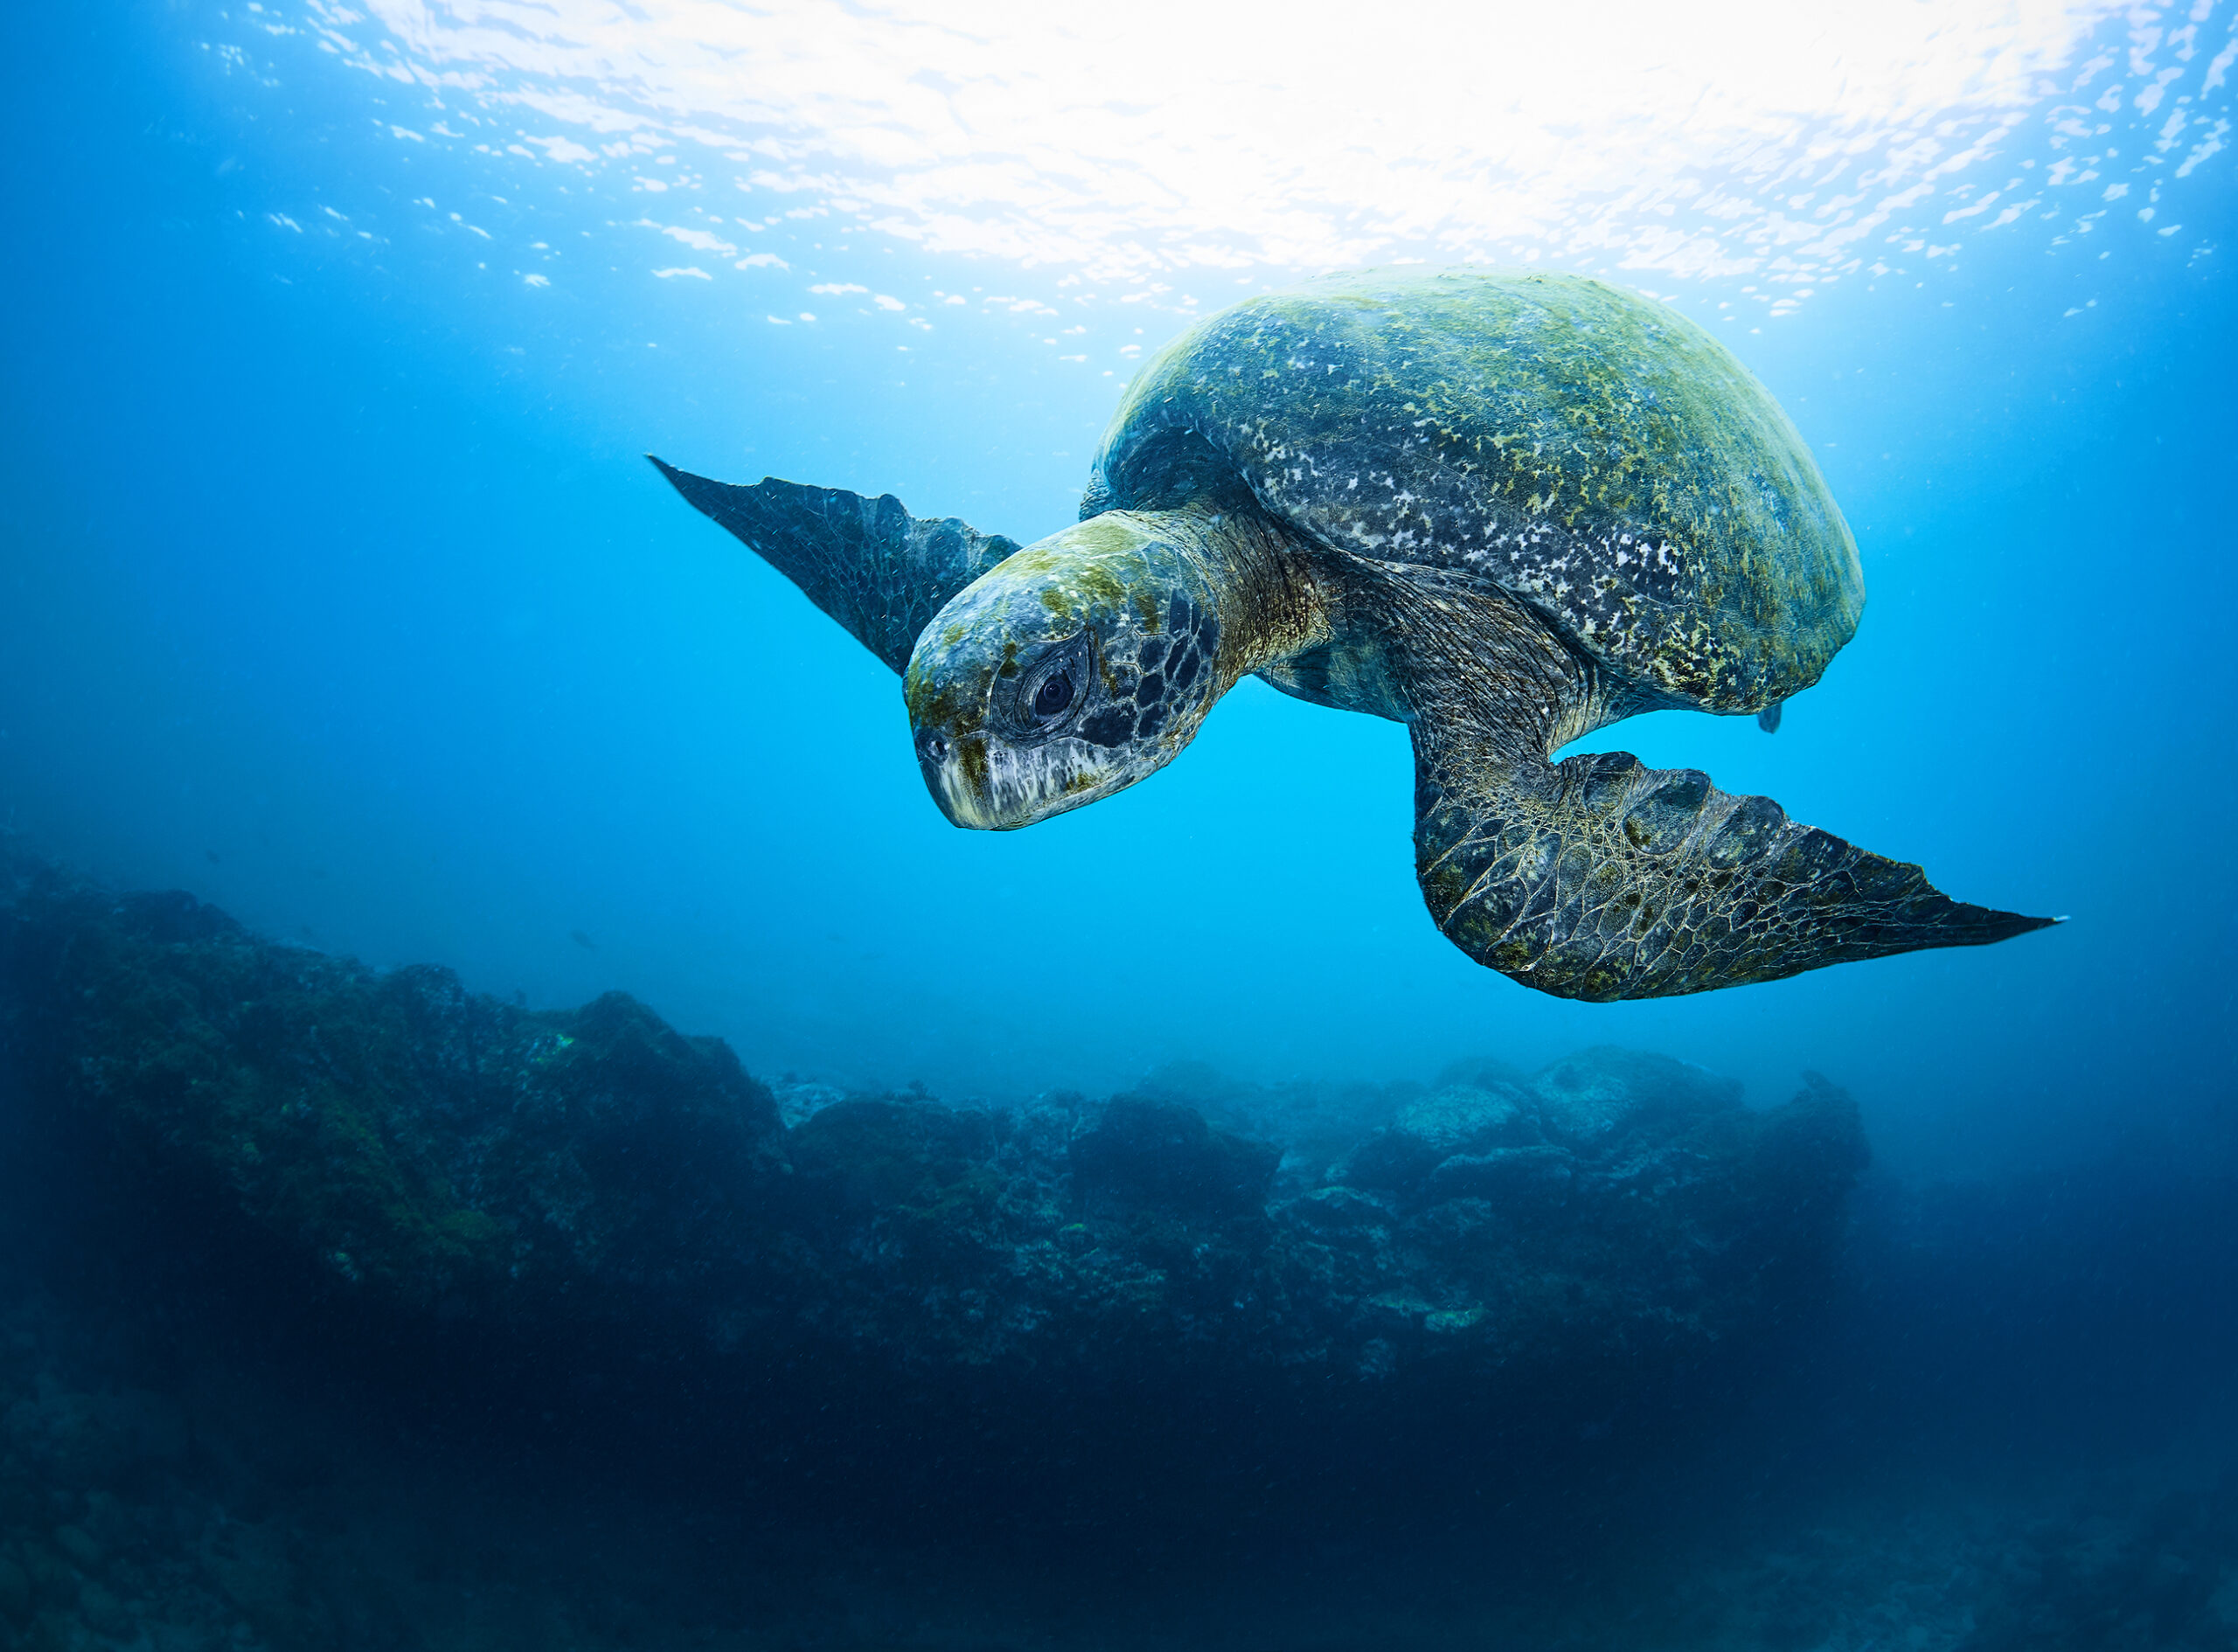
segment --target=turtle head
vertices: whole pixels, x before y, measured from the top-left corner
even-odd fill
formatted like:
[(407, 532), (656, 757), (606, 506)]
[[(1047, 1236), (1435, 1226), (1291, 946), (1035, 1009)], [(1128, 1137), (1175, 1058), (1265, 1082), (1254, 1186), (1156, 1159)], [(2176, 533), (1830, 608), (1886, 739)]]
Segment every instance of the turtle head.
[(1215, 564), (1173, 514), (1109, 512), (1064, 530), (1009, 557), (951, 599), (920, 635), (905, 676), (905, 694), (919, 760), (932, 795), (953, 824), (984, 829), (1017, 829), (1113, 794), (1162, 767), (1184, 747), (1232, 677), (1220, 670)]

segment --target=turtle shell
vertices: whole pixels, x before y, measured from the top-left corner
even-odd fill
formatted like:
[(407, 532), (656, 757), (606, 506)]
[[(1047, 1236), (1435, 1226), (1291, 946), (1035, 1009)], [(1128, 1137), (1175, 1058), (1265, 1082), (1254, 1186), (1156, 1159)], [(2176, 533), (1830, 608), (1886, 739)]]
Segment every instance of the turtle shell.
[(1431, 275), (1366, 272), (1252, 299), (1198, 323), (1145, 366), (1112, 420), (1084, 510), (1169, 508), (1195, 498), (1242, 500), (1243, 489), (1273, 517), (1325, 546), (1384, 563), (1473, 573), (1533, 604), (1601, 663), (1666, 701), (1725, 713), (1758, 710), (1811, 685), (1854, 631), (1864, 598), (1854, 542), (1802, 439), (1767, 392), (1721, 344), (1665, 305), (1595, 281), (1569, 274), (1457, 270)]

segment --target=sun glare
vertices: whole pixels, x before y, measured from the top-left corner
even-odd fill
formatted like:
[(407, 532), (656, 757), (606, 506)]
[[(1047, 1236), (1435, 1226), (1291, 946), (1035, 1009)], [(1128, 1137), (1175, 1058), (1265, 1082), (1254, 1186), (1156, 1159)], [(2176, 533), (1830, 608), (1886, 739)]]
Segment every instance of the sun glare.
[(1762, 277), (1786, 284), (1789, 299), (1871, 266), (1890, 243), (1928, 259), (1954, 252), (1960, 239), (2042, 223), (2084, 234), (2107, 212), (2097, 189), (2047, 199), (2045, 190), (2099, 174), (2135, 182), (2139, 198), (2112, 209), (2162, 234), (2152, 201), (2224, 146), (2234, 53), (2228, 6), (2119, 7), (2096, 0), (1858, 0), (1546, 5), (1387, 3), (1364, 9), (1262, 4), (838, 3), (580, 0), (313, 0), (304, 20), (344, 61), (426, 95), (434, 124), (460, 142), (544, 166), (601, 172), (672, 208), (682, 195), (719, 212), (751, 202), (766, 217), (832, 216), (925, 248), (1122, 281), (1194, 271), (1302, 270), (1398, 260), (1587, 258), (1637, 275)]

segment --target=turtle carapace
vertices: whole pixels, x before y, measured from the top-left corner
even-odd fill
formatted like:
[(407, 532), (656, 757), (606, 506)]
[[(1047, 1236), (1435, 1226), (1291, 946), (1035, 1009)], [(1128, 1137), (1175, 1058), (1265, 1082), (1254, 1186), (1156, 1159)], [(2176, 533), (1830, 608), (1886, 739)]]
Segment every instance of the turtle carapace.
[(1624, 716), (1667, 706), (1756, 716), (1768, 729), (1854, 633), (1864, 600), (1855, 545), (1805, 446), (1769, 394), (1721, 344), (1666, 307), (1581, 276), (1470, 271), (1346, 276), (1246, 302), (1195, 325), (1143, 369), (1112, 420), (1076, 524), (1025, 548), (950, 519), (912, 519), (898, 502), (776, 481), (729, 487), (655, 462), (687, 499), (764, 557), (898, 671), (927, 785), (954, 823), (1015, 829), (1112, 794), (1171, 760), (1221, 695), (1248, 673), (1301, 698), (1407, 723), (1415, 748), (1417, 876), (1439, 927), (1470, 956), (1545, 992), (1595, 1001), (1698, 992), (1915, 948), (1990, 943), (2052, 922), (1952, 901), (1908, 865), (1794, 822), (1771, 800), (1721, 794), (1697, 770), (1652, 770), (1622, 753), (1549, 760), (1557, 747)]

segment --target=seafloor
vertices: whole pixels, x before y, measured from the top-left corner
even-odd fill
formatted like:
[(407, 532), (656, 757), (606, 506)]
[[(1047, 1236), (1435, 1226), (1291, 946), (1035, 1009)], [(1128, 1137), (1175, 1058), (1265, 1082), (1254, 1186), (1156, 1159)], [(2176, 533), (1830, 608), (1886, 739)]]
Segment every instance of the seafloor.
[(1775, 1107), (1745, 1107), (1737, 1086), (1662, 1057), (1600, 1048), (1526, 1075), (1487, 1058), (1418, 1083), (1262, 1088), (1169, 1068), (1121, 1097), (1053, 1093), (1011, 1109), (757, 1080), (716, 1040), (683, 1037), (624, 996), (547, 1013), (471, 994), (439, 968), (380, 971), (261, 940), (184, 894), (118, 896), (0, 847), (0, 1645), (40, 1649), (1118, 1648), (2238, 1649), (2238, 1259), (2228, 1164), (2210, 1158), (1921, 1187), (1873, 1171), (1854, 1103), (1816, 1073)]

